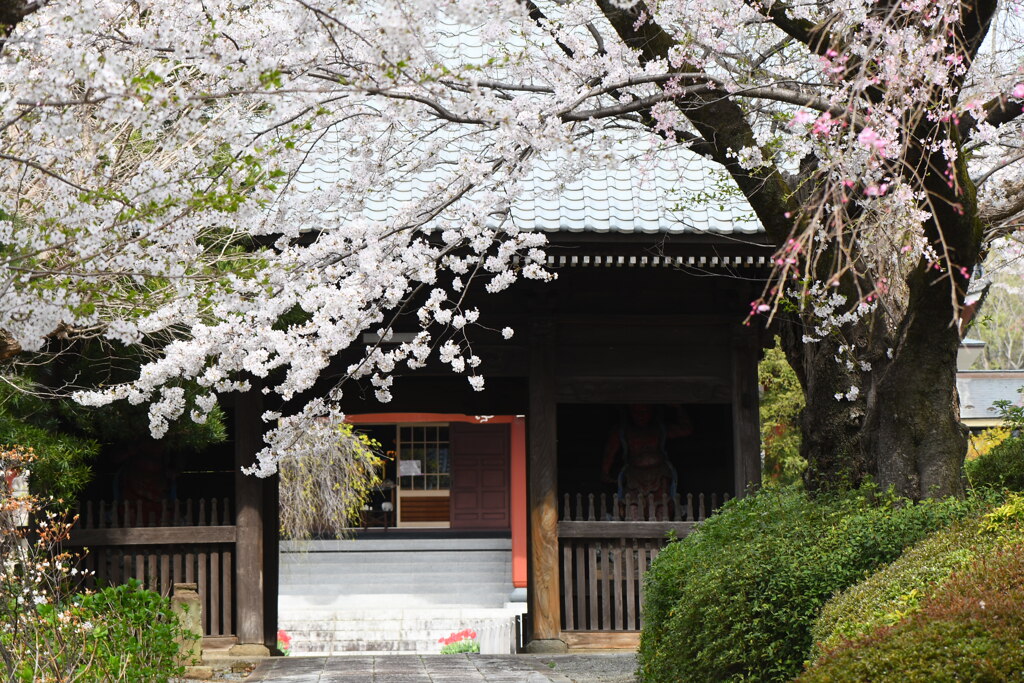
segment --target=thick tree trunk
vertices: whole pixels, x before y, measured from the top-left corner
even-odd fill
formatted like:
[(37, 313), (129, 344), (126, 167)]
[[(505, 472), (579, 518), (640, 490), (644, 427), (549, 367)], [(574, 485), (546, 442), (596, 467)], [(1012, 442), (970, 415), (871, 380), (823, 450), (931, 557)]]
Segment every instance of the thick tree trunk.
[(863, 393), (851, 401), (846, 398), (852, 387), (862, 387), (865, 378), (859, 367), (850, 368), (836, 360), (840, 345), (834, 337), (815, 342), (803, 342), (802, 326), (794, 321), (783, 325), (781, 335), (783, 348), (803, 387), (806, 405), (801, 415), (801, 455), (809, 462), (804, 477), (808, 490), (817, 491), (843, 489), (858, 485), (875, 471), (874, 462), (866, 458), (860, 442), (866, 411)]
[(933, 338), (927, 342), (909, 342), (905, 357), (893, 365), (877, 389), (877, 400), (865, 423), (864, 449), (877, 455), (876, 481), (884, 488), (892, 486), (898, 494), (914, 499), (964, 494), (961, 471), (967, 448), (968, 430), (959, 420), (959, 404), (955, 382), (955, 357), (959, 340), (954, 328), (949, 338)]
[(863, 445), (866, 452), (877, 454), (876, 480), (883, 487), (891, 486), (900, 494), (914, 499), (964, 494), (961, 471), (967, 448), (968, 430), (959, 420), (959, 399), (956, 387), (956, 360), (960, 338), (949, 282), (932, 269), (918, 271), (910, 279), (911, 288), (910, 303), (890, 365), (876, 378), (864, 426)]
[[(808, 462), (804, 484), (814, 493), (857, 486), (869, 477), (885, 488), (892, 486), (898, 494), (914, 499), (963, 494), (961, 470), (967, 446), (967, 429), (959, 422), (959, 404), (956, 388), (956, 356), (960, 338), (949, 311), (943, 315), (922, 306), (909, 315), (914, 315), (889, 361), (886, 339), (873, 339), (868, 346), (859, 348), (859, 359), (871, 358), (871, 370), (851, 369), (837, 359), (839, 345), (833, 338), (804, 344), (790, 332), (783, 333), (783, 346), (803, 385), (806, 403), (801, 419), (802, 440), (801, 454)], [(947, 287), (934, 287), (937, 296), (949, 296)], [(853, 386), (860, 390), (852, 401), (846, 397)]]
[[(962, 467), (967, 447), (968, 429), (959, 421), (959, 399), (956, 388), (956, 360), (960, 339), (955, 310), (967, 283), (961, 281), (955, 300), (948, 278), (961, 276), (922, 264), (908, 279), (909, 295), (903, 319), (894, 323), (867, 317), (818, 342), (802, 343), (801, 324), (794, 319), (782, 323), (783, 347), (803, 386), (807, 403), (801, 419), (803, 457), (809, 462), (804, 481), (810, 491), (824, 491), (856, 486), (871, 476), (880, 486), (912, 499), (963, 494)], [(846, 363), (839, 346), (852, 343), (858, 356), (852, 367)], [(852, 386), (858, 389), (850, 401)]]

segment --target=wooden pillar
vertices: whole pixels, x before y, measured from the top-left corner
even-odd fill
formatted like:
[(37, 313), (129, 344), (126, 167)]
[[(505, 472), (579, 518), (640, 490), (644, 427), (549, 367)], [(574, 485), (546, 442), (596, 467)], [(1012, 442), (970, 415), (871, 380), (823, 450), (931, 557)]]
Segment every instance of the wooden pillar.
[(533, 641), (551, 641), (560, 637), (559, 555), (558, 550), (556, 420), (556, 406), (552, 332), (550, 322), (538, 321), (532, 329), (529, 383), (528, 441), (530, 528), (530, 559), (529, 605)]
[(755, 336), (745, 330), (737, 333), (733, 340), (732, 351), (732, 396), (734, 475), (735, 496), (742, 496), (753, 488), (759, 487), (761, 482), (759, 399), (757, 371), (758, 351)]
[(264, 480), (241, 473), (241, 468), (251, 466), (255, 460), (255, 455), (262, 445), (261, 397), (254, 389), (238, 396), (235, 407), (234, 434), (236, 522), (235, 587), (237, 617), (236, 630), (239, 645), (248, 646), (255, 645), (264, 646), (264, 531), (263, 527), (264, 491)]
[(528, 584), (527, 559), (528, 542), (527, 509), (527, 470), (526, 423), (522, 417), (515, 417), (511, 425), (510, 466), (510, 517), (512, 552), (512, 582), (514, 588), (526, 588)]
[(264, 610), (263, 615), (263, 644), (268, 648), (277, 648), (279, 576), (280, 571), (279, 562), (280, 515), (279, 498), (279, 475), (275, 475), (261, 480), (263, 488), (263, 556), (264, 560), (263, 591)]

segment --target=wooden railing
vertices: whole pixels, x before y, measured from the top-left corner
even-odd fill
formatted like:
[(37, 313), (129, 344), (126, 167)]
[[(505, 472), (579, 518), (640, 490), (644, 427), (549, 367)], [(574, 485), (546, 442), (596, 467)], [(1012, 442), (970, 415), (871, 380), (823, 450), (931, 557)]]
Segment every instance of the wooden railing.
[(562, 629), (566, 631), (637, 631), (641, 629), (645, 572), (667, 542), (667, 534), (674, 532), (677, 537), (685, 536), (717, 506), (719, 500), (728, 501), (729, 495), (699, 493), (634, 500), (629, 496), (624, 497), (588, 494), (564, 495), (563, 511), (558, 530), (561, 557)]
[(652, 495), (632, 497), (629, 493), (624, 496), (588, 493), (563, 494), (562, 521), (700, 521), (719, 507), (720, 502), (728, 502), (730, 494), (706, 493), (701, 492), (681, 494), (656, 496)]
[(149, 589), (169, 596), (174, 583), (197, 583), (203, 610), (202, 617), (204, 637), (233, 636), (235, 624), (234, 603), (232, 598), (236, 533), (230, 500), (225, 498), (176, 501), (123, 501), (119, 502), (87, 501), (78, 506), (79, 519), (66, 545), (88, 548), (83, 561), (86, 588), (121, 584), (134, 577)]

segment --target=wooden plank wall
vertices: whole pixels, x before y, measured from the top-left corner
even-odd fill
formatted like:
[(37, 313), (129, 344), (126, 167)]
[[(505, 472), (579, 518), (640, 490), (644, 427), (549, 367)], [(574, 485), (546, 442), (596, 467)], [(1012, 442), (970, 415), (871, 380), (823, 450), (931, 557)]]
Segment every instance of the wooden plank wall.
[(78, 508), (79, 519), (66, 545), (72, 548), (86, 548), (81, 565), (85, 573), (84, 586), (91, 589), (137, 580), (147, 589), (169, 596), (175, 583), (196, 583), (203, 607), (202, 622), (204, 637), (229, 637), (235, 634), (234, 582), (235, 560), (234, 552), (236, 535), (230, 500), (225, 498), (159, 502), (137, 501), (86, 501)]
[(449, 522), (449, 508), (450, 499), (446, 496), (428, 496), (418, 497), (409, 495), (401, 497), (399, 512), (401, 522)]
[(578, 494), (564, 496), (562, 518), (558, 525), (561, 566), (561, 626), (563, 632), (588, 631), (615, 632), (632, 632), (641, 630), (645, 574), (667, 541), (667, 535), (685, 536), (710, 512), (729, 499), (728, 494), (688, 494), (657, 500), (649, 495), (646, 500)]

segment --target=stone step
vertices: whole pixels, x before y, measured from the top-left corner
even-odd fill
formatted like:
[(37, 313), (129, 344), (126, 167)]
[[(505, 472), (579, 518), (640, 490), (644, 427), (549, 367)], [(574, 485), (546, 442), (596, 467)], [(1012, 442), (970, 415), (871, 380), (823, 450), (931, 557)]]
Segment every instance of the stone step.
[[(448, 620), (478, 620), (484, 618), (511, 616), (526, 611), (525, 603), (520, 602), (500, 607), (432, 607), (428, 609), (395, 607), (367, 608), (352, 609), (329, 607), (319, 605), (302, 608), (302, 618), (310, 618), (321, 621), (347, 620), (370, 621), (376, 620), (395, 621), (419, 620), (419, 618), (442, 618)], [(281, 618), (286, 617), (283, 610)]]
[(280, 541), (281, 554), (302, 553), (314, 554), (318, 552), (365, 552), (388, 551), (406, 553), (421, 551), (456, 551), (460, 552), (486, 550), (511, 550), (511, 538), (483, 538), (479, 539), (467, 538), (402, 538), (397, 539), (356, 539), (344, 540)]
[(364, 564), (344, 563), (343, 562), (282, 566), (279, 573), (282, 577), (307, 575), (344, 577), (351, 576), (386, 576), (390, 578), (397, 576), (431, 576), (452, 578), (462, 575), (502, 575), (511, 573), (511, 560), (494, 561), (456, 564), (444, 567), (434, 563), (413, 564), (411, 571), (409, 562), (401, 563), (377, 564), (368, 562)]
[(309, 610), (315, 610), (326, 608), (341, 610), (361, 609), (368, 610), (378, 608), (383, 610), (392, 609), (427, 608), (435, 609), (448, 608), (500, 608), (504, 606), (506, 596), (490, 598), (483, 596), (473, 596), (462, 603), (447, 596), (405, 595), (399, 600), (391, 600), (394, 596), (352, 596), (345, 598), (327, 599), (316, 596), (281, 596), (279, 600), (279, 610), (281, 614), (307, 614)]
[(424, 583), (434, 582), (438, 585), (449, 587), (456, 586), (465, 581), (511, 581), (511, 569), (506, 566), (490, 570), (453, 572), (449, 573), (440, 572), (435, 573), (426, 568), (418, 573), (414, 573), (330, 570), (314, 571), (281, 572), (280, 577), (281, 582), (301, 583), (305, 582), (338, 584), (370, 582), (385, 583), (407, 582)]
[(448, 581), (438, 581), (437, 577), (429, 576), (410, 577), (360, 576), (330, 580), (326, 578), (319, 580), (286, 581), (282, 579), (280, 583), (280, 592), (287, 594), (307, 593), (344, 594), (363, 594), (370, 592), (388, 594), (396, 592), (425, 592), (451, 595), (455, 598), (462, 593), (488, 589), (500, 590), (506, 586), (506, 592), (511, 590), (511, 574), (507, 576), (471, 576)]
[(397, 584), (381, 583), (368, 583), (355, 582), (333, 586), (325, 583), (317, 584), (293, 584), (282, 586), (279, 595), (312, 596), (317, 595), (334, 599), (349, 597), (355, 598), (370, 595), (390, 596), (401, 595), (426, 595), (449, 598), (454, 604), (465, 604), (467, 600), (481, 596), (492, 595), (497, 598), (507, 596), (511, 591), (511, 581), (472, 583), (468, 582), (460, 586), (458, 591), (445, 591), (432, 584), (419, 584), (414, 582)]
[[(514, 645), (514, 620), (526, 606), (518, 602), (512, 610), (505, 607), (512, 588), (510, 539), (380, 539), (349, 541), (317, 541), (305, 543), (300, 552), (282, 552), (281, 559), (278, 624), (291, 636), (293, 652), (306, 654), (365, 653), (437, 653), (440, 649), (439, 639), (466, 628), (477, 630), (484, 653), (509, 653)], [(298, 545), (281, 544), (286, 550)]]
[(336, 562), (313, 563), (302, 565), (285, 565), (280, 568), (280, 576), (323, 575), (336, 575), (341, 576), (365, 574), (375, 576), (385, 575), (390, 577), (397, 576), (435, 576), (456, 577), (463, 574), (470, 575), (505, 574), (510, 573), (511, 560), (499, 560), (495, 561), (453, 564), (445, 567), (434, 563), (414, 564), (415, 571), (411, 571), (409, 562), (383, 564), (367, 562), (363, 564)]
[(401, 631), (421, 633), (445, 631), (442, 635), (467, 628), (478, 629), (505, 619), (492, 617), (484, 619), (458, 619), (432, 620), (428, 618), (417, 620), (319, 620), (279, 619), (278, 626), (290, 632), (352, 633), (377, 633)]
[(401, 651), (438, 653), (443, 645), (438, 641), (452, 633), (468, 628), (477, 632), (477, 640), (484, 654), (510, 653), (514, 643), (514, 616), (507, 615), (483, 620), (468, 620), (437, 623), (431, 628), (414, 628), (409, 625), (392, 628), (384, 628), (370, 621), (349, 624), (350, 628), (343, 630), (333, 630), (329, 628), (289, 628), (290, 622), (282, 622), (280, 627), (287, 631), (292, 640), (293, 652), (314, 653), (385, 651)]

